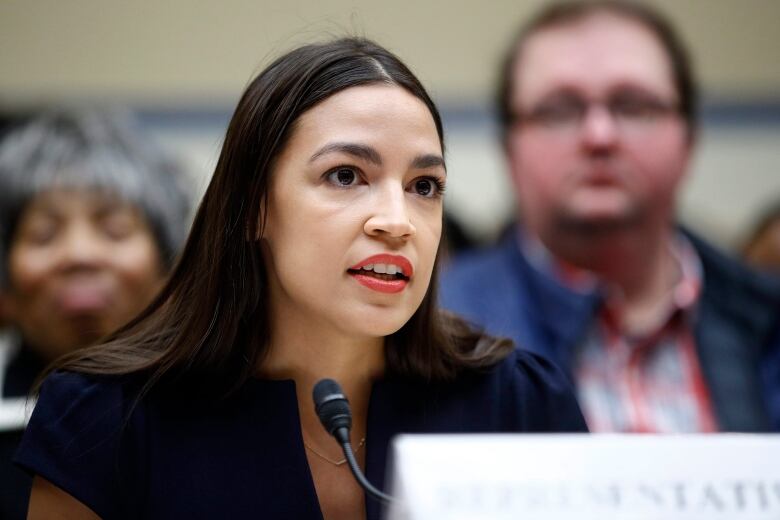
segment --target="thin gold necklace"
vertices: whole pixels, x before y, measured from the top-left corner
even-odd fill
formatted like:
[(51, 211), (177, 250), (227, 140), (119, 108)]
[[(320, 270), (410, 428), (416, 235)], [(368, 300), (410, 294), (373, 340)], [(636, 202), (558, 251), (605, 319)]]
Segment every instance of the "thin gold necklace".
[[(309, 450), (315, 455), (329, 463), (336, 466), (340, 466), (346, 463), (347, 459), (345, 458), (338, 461), (330, 458), (320, 453), (307, 443), (304, 438), (303, 442), (304, 446)], [(365, 443), (365, 436), (359, 442), (357, 446), (353, 451), (355, 455)]]

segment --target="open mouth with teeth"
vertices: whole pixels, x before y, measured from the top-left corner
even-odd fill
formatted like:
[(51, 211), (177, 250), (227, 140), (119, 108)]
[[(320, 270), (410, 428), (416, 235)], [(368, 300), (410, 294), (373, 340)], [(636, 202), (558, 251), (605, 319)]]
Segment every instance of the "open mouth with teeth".
[(408, 281), (409, 277), (404, 274), (401, 267), (391, 264), (368, 264), (359, 269), (348, 269), (348, 273), (355, 275), (363, 275), (378, 279), (387, 281), (400, 280)]

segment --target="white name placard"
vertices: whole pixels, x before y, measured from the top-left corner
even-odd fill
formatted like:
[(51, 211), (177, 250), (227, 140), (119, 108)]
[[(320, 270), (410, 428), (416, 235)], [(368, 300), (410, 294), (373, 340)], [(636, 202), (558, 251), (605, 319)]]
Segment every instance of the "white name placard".
[(392, 494), (400, 500), (388, 511), (390, 520), (574, 520), (780, 520), (780, 435), (713, 434), (709, 435), (550, 435), (400, 435), (393, 444)]

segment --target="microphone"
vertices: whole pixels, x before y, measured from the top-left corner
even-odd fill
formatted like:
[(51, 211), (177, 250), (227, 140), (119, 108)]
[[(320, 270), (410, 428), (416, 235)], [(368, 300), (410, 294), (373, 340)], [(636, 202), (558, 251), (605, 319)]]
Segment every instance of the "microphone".
[(366, 479), (358, 465), (351, 446), (350, 431), (352, 424), (352, 418), (349, 403), (340, 386), (337, 382), (331, 379), (323, 379), (316, 383), (313, 389), (313, 399), (315, 406), (315, 410), (325, 430), (336, 439), (341, 446), (349, 466), (356, 480), (368, 495), (385, 504), (392, 503), (394, 499), (376, 488)]

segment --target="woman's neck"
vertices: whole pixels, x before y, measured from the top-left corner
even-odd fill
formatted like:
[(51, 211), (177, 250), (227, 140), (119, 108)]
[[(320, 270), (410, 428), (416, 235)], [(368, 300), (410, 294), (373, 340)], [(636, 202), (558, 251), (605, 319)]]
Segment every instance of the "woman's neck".
[(371, 388), (374, 380), (381, 376), (384, 369), (384, 338), (350, 338), (337, 333), (330, 334), (298, 328), (288, 327), (272, 336), (267, 355), (259, 367), (259, 375), (271, 379), (291, 379), (295, 381), (301, 425), (305, 442), (334, 458), (339, 458), (339, 449), (322, 427), (315, 413), (312, 398), (313, 387), (321, 378), (331, 378), (338, 382), (350, 402), (353, 418), (353, 442), (357, 445), (366, 434), (366, 420)]
[(260, 376), (272, 379), (292, 379), (298, 382), (314, 382), (325, 377), (335, 379), (343, 385), (363, 381), (370, 381), (381, 375), (384, 369), (384, 338), (352, 338), (339, 334), (326, 334), (300, 330), (276, 330), (268, 346), (267, 353), (259, 367)]
[(323, 378), (334, 379), (339, 383), (352, 405), (353, 414), (357, 417), (364, 416), (367, 409), (371, 386), (374, 380), (381, 376), (384, 370), (384, 338), (360, 338), (350, 337), (337, 331), (313, 330), (304, 326), (296, 327), (274, 328), (267, 353), (258, 370), (262, 377), (272, 379), (291, 379), (296, 382), (297, 395), (300, 408), (307, 411), (311, 408), (312, 416), (307, 418), (308, 413), (303, 414), (302, 418), (305, 425), (313, 419), (312, 392), (314, 385)]

